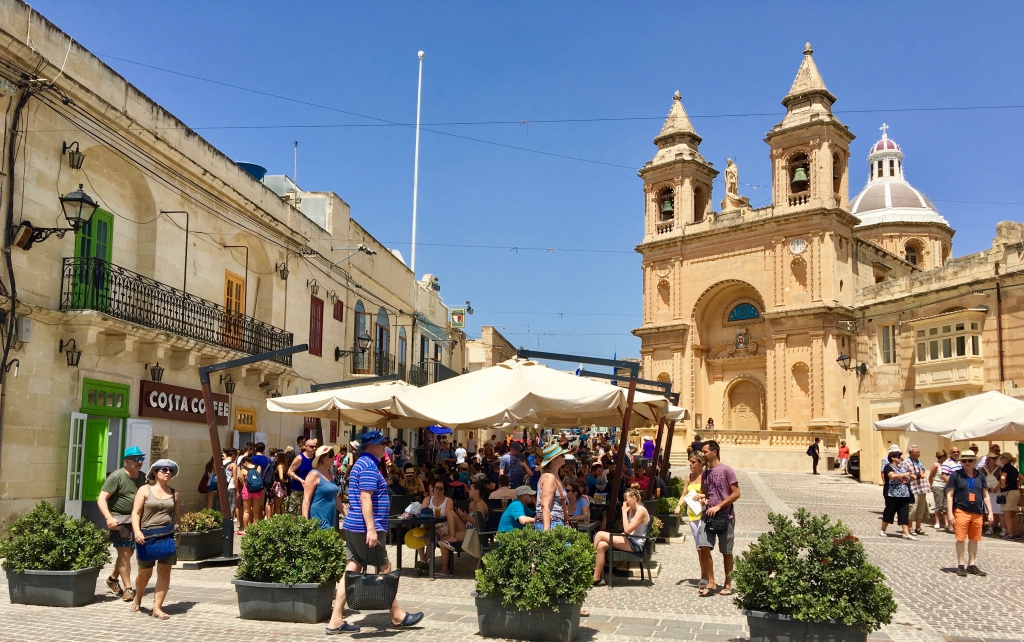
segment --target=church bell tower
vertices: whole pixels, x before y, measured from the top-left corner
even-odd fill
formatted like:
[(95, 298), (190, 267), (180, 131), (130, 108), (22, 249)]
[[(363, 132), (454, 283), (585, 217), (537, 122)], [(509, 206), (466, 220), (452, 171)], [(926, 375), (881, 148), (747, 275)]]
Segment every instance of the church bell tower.
[(804, 52), (804, 58), (790, 91), (781, 101), (787, 110), (786, 116), (766, 135), (765, 142), (770, 145), (773, 168), (773, 201), (776, 207), (798, 209), (847, 207), (849, 202), (849, 179), (848, 175), (849, 143), (855, 138), (847, 126), (843, 125), (831, 111), (836, 97), (828, 91), (813, 59), (811, 44), (807, 43)]

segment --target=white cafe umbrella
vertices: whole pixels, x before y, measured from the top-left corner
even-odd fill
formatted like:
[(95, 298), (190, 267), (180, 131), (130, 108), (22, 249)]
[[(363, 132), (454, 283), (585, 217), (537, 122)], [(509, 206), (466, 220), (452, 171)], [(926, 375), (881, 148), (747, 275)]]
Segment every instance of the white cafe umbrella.
[[(422, 388), (408, 390), (396, 396), (389, 413), (396, 417), (427, 420), (457, 429), (504, 427), (539, 424), (544, 427), (569, 427), (583, 425), (621, 425), (627, 397), (626, 389), (559, 371), (535, 362), (521, 359), (511, 359), (498, 365), (449, 379)], [(633, 428), (656, 424), (668, 411), (668, 401), (663, 397), (636, 392), (631, 423)]]
[[(363, 426), (386, 427), (390, 416), (387, 409), (391, 406), (395, 395), (412, 387), (402, 381), (387, 381), (280, 397), (267, 399), (267, 407), (269, 411), (313, 417), (336, 419), (346, 424)], [(416, 422), (414, 426), (430, 425), (422, 422)], [(394, 427), (408, 427), (395, 422)]]
[(966, 397), (883, 420), (874, 423), (875, 430), (901, 430), (933, 433), (957, 441), (977, 439), (1011, 439), (1024, 437), (1024, 402), (996, 391), (990, 391), (981, 394)]

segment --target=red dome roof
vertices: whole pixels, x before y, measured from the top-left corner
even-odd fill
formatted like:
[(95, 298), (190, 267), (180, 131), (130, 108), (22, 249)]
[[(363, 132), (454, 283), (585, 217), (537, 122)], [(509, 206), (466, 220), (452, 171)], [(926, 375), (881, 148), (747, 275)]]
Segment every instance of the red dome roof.
[(883, 138), (876, 143), (873, 148), (871, 152), (880, 152), (888, 150), (900, 150), (900, 147), (892, 140), (887, 138)]

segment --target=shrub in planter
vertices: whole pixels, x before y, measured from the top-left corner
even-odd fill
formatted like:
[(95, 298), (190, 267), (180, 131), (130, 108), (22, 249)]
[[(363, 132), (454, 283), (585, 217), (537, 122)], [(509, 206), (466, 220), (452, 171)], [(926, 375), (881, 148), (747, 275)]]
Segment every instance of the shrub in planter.
[(5, 558), (2, 567), (7, 571), (11, 602), (55, 606), (80, 606), (92, 600), (100, 568), (111, 561), (108, 534), (98, 529), (87, 519), (73, 519), (46, 502), (40, 502), (33, 510), (21, 516), (10, 526), (7, 537), (0, 540), (0, 557)]
[(655, 514), (662, 515), (672, 515), (680, 499), (675, 497), (662, 497), (657, 500), (658, 502), (656, 507)]
[(674, 510), (680, 499), (673, 497), (663, 497), (658, 499), (654, 513), (661, 520), (662, 524), (659, 535), (668, 538), (675, 538), (679, 536), (681, 521), (681, 516), (674, 514)]
[(539, 640), (570, 640), (575, 636), (579, 622), (579, 611), (591, 586), (596, 554), (587, 534), (568, 528), (556, 528), (547, 532), (526, 528), (496, 535), (498, 547), (484, 556), (482, 568), (476, 571), (476, 599), (481, 636)]
[(317, 520), (282, 514), (251, 525), (241, 543), (241, 560), (234, 579), (241, 618), (298, 622), (318, 622), (329, 616), (336, 583), (343, 575), (345, 564), (345, 546), (340, 534), (334, 529), (322, 530)]
[(198, 512), (187, 513), (180, 518), (180, 535), (177, 550), (178, 559), (184, 561), (202, 560), (215, 557), (223, 552), (222, 516), (219, 512), (208, 509), (204, 509)]
[(865, 639), (867, 634), (890, 622), (897, 605), (880, 569), (869, 563), (863, 546), (842, 522), (832, 523), (828, 516), (814, 516), (800, 508), (792, 520), (783, 515), (769, 514), (772, 530), (762, 534), (754, 544), (737, 558), (732, 578), (738, 594), (734, 601), (747, 613), (752, 638), (758, 638), (755, 628), (762, 626), (788, 626), (815, 631), (814, 627), (833, 628), (841, 623), (851, 630), (845, 639)]

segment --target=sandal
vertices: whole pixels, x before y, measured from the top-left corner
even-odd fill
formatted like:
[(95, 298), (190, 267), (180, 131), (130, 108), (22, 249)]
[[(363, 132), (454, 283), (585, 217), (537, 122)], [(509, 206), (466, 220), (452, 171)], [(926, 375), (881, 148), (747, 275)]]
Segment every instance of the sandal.
[(126, 602), (133, 602), (137, 594), (134, 589), (129, 587), (124, 590), (121, 596), (121, 599)]
[(700, 590), (698, 594), (701, 597), (708, 597), (714, 595), (718, 591), (717, 587), (715, 588), (710, 588), (705, 587), (705, 588)]
[(719, 591), (719, 595), (724, 596), (726, 596), (733, 595), (734, 591), (731, 587), (726, 587)]
[(171, 619), (169, 615), (165, 613), (153, 613), (152, 612), (151, 617), (161, 620), (166, 620)]
[(135, 613), (140, 612), (140, 605), (132, 601), (129, 607), (129, 611)]
[(581, 608), (580, 613), (580, 617), (589, 617), (590, 615), (589, 611), (586, 609)]
[(706, 588), (708, 584), (708, 580), (706, 579), (701, 579), (698, 584), (698, 590), (702, 590)]

